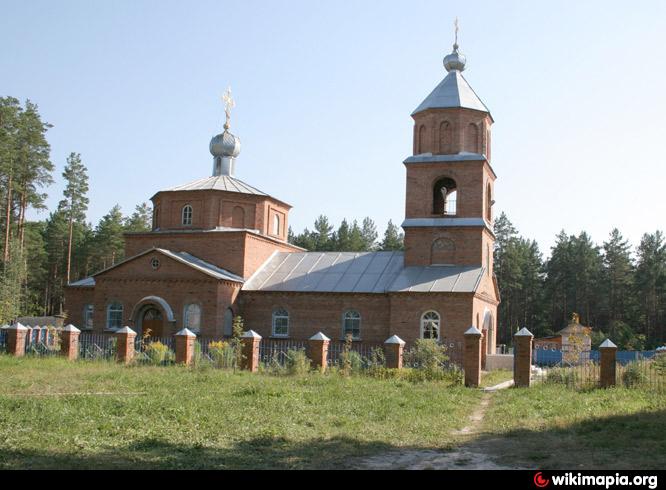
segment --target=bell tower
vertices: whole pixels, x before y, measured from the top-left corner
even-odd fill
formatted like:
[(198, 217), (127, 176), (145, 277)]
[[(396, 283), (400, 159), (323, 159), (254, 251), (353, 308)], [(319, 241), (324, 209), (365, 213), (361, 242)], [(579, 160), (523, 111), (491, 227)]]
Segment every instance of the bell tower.
[(466, 69), (466, 58), (459, 50), (456, 25), (456, 38), (452, 52), (444, 57), (444, 66), (448, 74), (411, 115), (414, 120), (413, 154), (403, 162), (406, 168), (406, 200), (405, 219), (402, 224), (405, 234), (405, 266), (451, 265), (483, 267), (487, 275), (492, 277), (492, 251), (495, 237), (492, 228), (492, 209), (494, 202), (494, 183), (496, 176), (491, 166), (491, 127), (493, 119), (488, 109), (461, 74)]

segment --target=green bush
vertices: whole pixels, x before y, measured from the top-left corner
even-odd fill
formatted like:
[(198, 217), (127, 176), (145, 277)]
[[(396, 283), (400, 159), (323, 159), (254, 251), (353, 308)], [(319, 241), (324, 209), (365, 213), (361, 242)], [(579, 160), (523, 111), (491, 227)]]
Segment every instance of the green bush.
[(304, 349), (291, 349), (287, 351), (286, 362), (286, 370), (289, 375), (303, 375), (309, 372), (311, 368), (311, 360), (308, 358)]
[(168, 346), (158, 341), (156, 341), (148, 344), (145, 349), (145, 353), (150, 363), (156, 365), (160, 365), (174, 360), (174, 353), (170, 350)]
[(647, 375), (643, 366), (642, 366), (637, 362), (631, 362), (624, 368), (621, 376), (624, 387), (636, 387), (647, 383), (648, 379)]
[(237, 368), (237, 357), (235, 351), (235, 346), (228, 342), (220, 341), (213, 341), (208, 344), (209, 354), (215, 367), (222, 368)]
[(575, 386), (579, 379), (577, 372), (573, 369), (569, 368), (553, 368), (548, 370), (545, 378), (544, 383), (549, 384), (562, 384), (568, 386)]
[(419, 373), (409, 373), (409, 379), (413, 381), (428, 380), (437, 380), (446, 379), (450, 374), (444, 369), (443, 364), (449, 359), (446, 346), (439, 343), (433, 339), (417, 339), (413, 347), (405, 352), (404, 357), (405, 364), (412, 367), (412, 371), (422, 371)]

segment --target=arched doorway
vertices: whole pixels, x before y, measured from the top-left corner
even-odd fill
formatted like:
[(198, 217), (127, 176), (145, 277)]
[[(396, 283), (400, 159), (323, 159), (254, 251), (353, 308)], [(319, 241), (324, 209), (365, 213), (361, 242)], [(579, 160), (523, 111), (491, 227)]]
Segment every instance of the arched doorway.
[(157, 308), (150, 306), (143, 311), (141, 322), (141, 329), (144, 335), (148, 334), (152, 337), (160, 337), (164, 336), (164, 324), (162, 314)]

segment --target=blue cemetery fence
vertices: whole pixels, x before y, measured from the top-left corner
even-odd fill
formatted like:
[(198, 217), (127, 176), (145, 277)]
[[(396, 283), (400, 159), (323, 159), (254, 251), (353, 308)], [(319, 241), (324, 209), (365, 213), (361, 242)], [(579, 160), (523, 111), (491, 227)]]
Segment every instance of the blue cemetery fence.
[[(533, 364), (540, 367), (548, 367), (557, 366), (562, 363), (563, 358), (561, 350), (546, 348), (535, 348), (533, 351)], [(656, 351), (617, 351), (616, 356), (616, 362), (623, 366), (631, 362), (650, 359), (655, 356)], [(600, 362), (600, 352), (597, 350), (585, 351), (586, 360), (592, 361), (596, 363)]]

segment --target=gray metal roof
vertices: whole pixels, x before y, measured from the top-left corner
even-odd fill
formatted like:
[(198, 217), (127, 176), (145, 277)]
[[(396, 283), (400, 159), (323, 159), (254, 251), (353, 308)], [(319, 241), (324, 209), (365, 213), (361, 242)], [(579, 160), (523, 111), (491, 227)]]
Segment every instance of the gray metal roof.
[(479, 284), (481, 278), (484, 272), (484, 268), (472, 266), (416, 266), (404, 268), (391, 286), (390, 292), (475, 292)]
[(250, 291), (327, 292), (362, 293), (379, 293), (409, 291), (440, 292), (473, 292), (478, 285), (478, 281), (482, 274), (482, 268), (448, 266), (404, 267), (404, 252), (276, 252), (244, 285), (243, 290)]
[(73, 282), (68, 285), (71, 287), (94, 287), (95, 285), (95, 279), (92, 277), (89, 277)]
[(172, 251), (160, 248), (156, 248), (156, 250), (178, 261), (207, 274), (217, 279), (234, 281), (235, 282), (244, 282), (243, 278), (224, 269), (218, 267), (190, 254), (186, 252), (172, 252)]
[(472, 109), (488, 113), (490, 112), (471, 87), (459, 70), (452, 70), (416, 109), (412, 114), (413, 115), (428, 109), (449, 108), (463, 108)]
[(483, 227), (490, 228), (487, 222), (482, 218), (410, 218), (404, 220), (400, 226), (405, 227)]
[(234, 177), (227, 175), (218, 175), (199, 179), (186, 184), (166, 189), (160, 192), (181, 191), (204, 190), (215, 190), (242, 193), (247, 194), (267, 196), (267, 194), (249, 185)]
[(456, 154), (438, 154), (434, 155), (431, 153), (424, 153), (411, 156), (407, 158), (403, 161), (404, 164), (417, 163), (428, 163), (454, 161), (483, 161), (487, 160), (486, 156), (478, 153), (465, 152), (461, 152)]

